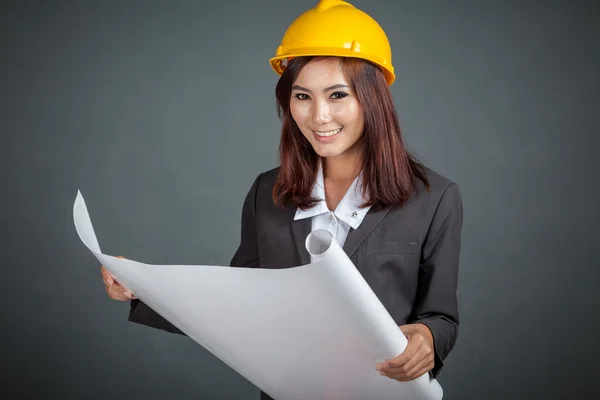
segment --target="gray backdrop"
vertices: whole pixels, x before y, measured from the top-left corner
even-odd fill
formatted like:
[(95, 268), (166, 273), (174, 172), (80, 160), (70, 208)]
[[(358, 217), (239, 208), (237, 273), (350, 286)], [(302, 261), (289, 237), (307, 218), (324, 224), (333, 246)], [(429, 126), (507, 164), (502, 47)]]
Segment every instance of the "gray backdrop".
[[(256, 174), (276, 166), (279, 127), (273, 93), (277, 77), (267, 64), (289, 23), (317, 0), (196, 2), (142, 1), (67, 2), (3, 1), (0, 14), (0, 79), (2, 279), (2, 391), (14, 398), (103, 399), (107, 398), (258, 399), (258, 389), (191, 340), (126, 322), (128, 304), (107, 299), (96, 261), (78, 238), (72, 222), (72, 206), (78, 188), (84, 195), (103, 251), (151, 263), (227, 264), (237, 245), (242, 200)], [(599, 304), (598, 188), (599, 170), (592, 158), (598, 144), (599, 79), (598, 28), (600, 22), (598, 2), (406, 1), (354, 1), (382, 24), (392, 43), (398, 80), (392, 87), (407, 144), (423, 162), (460, 184), (464, 198), (465, 216), (460, 284), (461, 323), (459, 340), (440, 379), (448, 399), (568, 399), (596, 390)]]

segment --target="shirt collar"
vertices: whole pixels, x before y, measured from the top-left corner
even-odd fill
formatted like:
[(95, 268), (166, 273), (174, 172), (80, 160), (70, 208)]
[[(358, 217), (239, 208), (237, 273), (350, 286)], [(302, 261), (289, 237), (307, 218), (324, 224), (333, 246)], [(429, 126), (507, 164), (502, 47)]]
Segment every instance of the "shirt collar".
[[(365, 201), (361, 191), (362, 187), (362, 178), (363, 176), (362, 171), (359, 175), (353, 182), (348, 190), (334, 211), (336, 218), (340, 219), (355, 229), (360, 225), (370, 208), (370, 206), (363, 208), (359, 208)], [(297, 209), (294, 220), (309, 218), (329, 212), (325, 199), (324, 179), (322, 165), (320, 162), (316, 180), (311, 193), (312, 197), (319, 199), (319, 202), (314, 206), (305, 210)]]

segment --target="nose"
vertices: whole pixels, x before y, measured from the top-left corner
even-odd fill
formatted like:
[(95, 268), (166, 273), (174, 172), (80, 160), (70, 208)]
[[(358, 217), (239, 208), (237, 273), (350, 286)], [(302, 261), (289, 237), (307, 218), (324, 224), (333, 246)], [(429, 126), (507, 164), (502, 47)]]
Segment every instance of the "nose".
[(313, 122), (318, 125), (329, 123), (332, 119), (329, 105), (327, 101), (318, 99), (313, 102), (313, 108), (312, 112), (313, 116)]

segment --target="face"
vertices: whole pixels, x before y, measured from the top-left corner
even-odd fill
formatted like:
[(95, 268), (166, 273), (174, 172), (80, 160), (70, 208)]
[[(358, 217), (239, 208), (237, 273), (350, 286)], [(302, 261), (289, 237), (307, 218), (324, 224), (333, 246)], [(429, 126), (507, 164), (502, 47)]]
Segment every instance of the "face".
[(314, 59), (302, 69), (293, 85), (290, 105), (292, 117), (317, 154), (322, 157), (353, 157), (359, 154), (364, 125), (363, 113), (355, 94), (351, 89), (343, 73), (338, 58)]

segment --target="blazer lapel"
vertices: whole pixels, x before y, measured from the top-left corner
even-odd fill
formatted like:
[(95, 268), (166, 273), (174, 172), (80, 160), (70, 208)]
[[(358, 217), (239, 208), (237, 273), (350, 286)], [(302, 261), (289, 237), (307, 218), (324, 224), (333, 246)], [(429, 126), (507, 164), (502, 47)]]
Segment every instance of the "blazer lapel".
[(311, 260), (310, 255), (307, 250), (305, 244), (307, 236), (311, 233), (312, 224), (310, 218), (308, 218), (297, 220), (293, 220), (292, 216), (291, 226), (295, 244), (300, 258), (301, 265), (309, 264)]
[(388, 207), (382, 210), (374, 211), (372, 209), (368, 212), (357, 230), (351, 229), (348, 234), (343, 249), (346, 253), (348, 257), (352, 256), (358, 248), (384, 217), (388, 214), (392, 207)]

